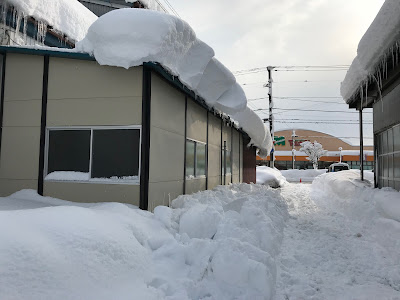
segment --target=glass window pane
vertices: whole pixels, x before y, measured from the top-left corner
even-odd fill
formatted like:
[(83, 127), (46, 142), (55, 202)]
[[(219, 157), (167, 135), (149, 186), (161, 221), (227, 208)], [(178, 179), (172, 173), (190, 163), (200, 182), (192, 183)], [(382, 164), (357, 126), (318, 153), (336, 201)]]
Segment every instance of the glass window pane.
[(400, 181), (397, 181), (395, 184), (395, 189), (399, 191), (400, 191)]
[(196, 150), (196, 176), (206, 175), (206, 146), (205, 144), (197, 143)]
[(398, 179), (400, 179), (400, 153), (396, 153), (395, 155), (394, 153), (394, 159), (393, 163), (394, 169), (394, 177)]
[(188, 140), (186, 142), (186, 176), (195, 176), (194, 170), (195, 164), (195, 142)]
[(388, 155), (388, 176), (389, 178), (393, 178), (393, 154), (389, 154), (391, 155)]
[(400, 125), (398, 125), (393, 128), (394, 144), (394, 151), (400, 151)]
[(140, 138), (140, 129), (114, 129), (112, 130), (93, 130), (93, 137), (92, 162), (92, 178), (107, 178), (116, 177), (120, 178), (140, 175), (139, 174), (139, 160)]
[(393, 151), (393, 129), (391, 128), (387, 130), (388, 138), (388, 153), (394, 152)]
[(51, 130), (49, 133), (48, 165), (48, 174), (49, 174), (55, 171), (71, 171), (89, 173), (90, 149), (90, 130)]
[(227, 151), (226, 154), (226, 160), (227, 174), (231, 174), (231, 151)]
[(387, 138), (387, 131), (386, 131), (382, 133), (382, 152), (380, 153), (384, 154), (388, 153)]
[(388, 167), (388, 156), (384, 156), (383, 159), (383, 177), (387, 177), (386, 178), (389, 176)]

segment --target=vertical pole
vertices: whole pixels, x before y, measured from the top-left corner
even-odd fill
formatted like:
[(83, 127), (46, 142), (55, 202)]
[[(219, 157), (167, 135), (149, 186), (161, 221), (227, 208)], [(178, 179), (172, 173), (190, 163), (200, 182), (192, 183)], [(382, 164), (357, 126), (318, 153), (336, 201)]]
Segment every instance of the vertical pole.
[(226, 185), (226, 166), (227, 168), (226, 154), (227, 150), (226, 152), (226, 141), (224, 141), (224, 145), (223, 150), (224, 156), (223, 154), (224, 158), (224, 162), (223, 160), (224, 166), (224, 172), (223, 177), (224, 175), (223, 184)]
[(45, 155), (45, 140), (46, 134), (47, 112), (48, 89), (49, 69), (49, 56), (45, 55), (44, 58), (44, 67), (43, 71), (42, 90), (41, 117), (40, 138), (39, 161), (38, 185), (37, 189), (37, 193), (43, 196), (44, 184), (44, 177)]
[(294, 158), (295, 146), (295, 130), (293, 130), (292, 133), (292, 169), (295, 169), (295, 162)]
[[(272, 139), (273, 142), (274, 140), (274, 136), (273, 117), (273, 106), (272, 87), (273, 80), (272, 77), (272, 70), (275, 68), (271, 66), (269, 66), (267, 67), (268, 73), (268, 79), (269, 77), (268, 84), (269, 90), (268, 94), (269, 98), (269, 115), (270, 131)], [(274, 166), (274, 152), (271, 152), (270, 155), (270, 167), (273, 168)]]
[(6, 59), (6, 53), (4, 53), (2, 57), (1, 66), (1, 82), (0, 101), (0, 156), (1, 154), (1, 148), (2, 134), (3, 127), (4, 107), (5, 83), (5, 79)]
[(360, 136), (360, 166), (361, 176), (361, 180), (364, 181), (364, 165), (363, 167), (364, 162), (364, 158), (363, 143), (363, 121), (362, 108), (362, 104), (359, 110), (359, 118)]
[(143, 210), (148, 210), (149, 206), (149, 182), (150, 152), (150, 141), (151, 109), (151, 70), (144, 65), (143, 67), (142, 100), (142, 134), (141, 157), (141, 162), (140, 185), (140, 197), (139, 208)]
[[(186, 173), (187, 155), (186, 151), (187, 137), (187, 105), (188, 99), (187, 101), (187, 96), (185, 96), (185, 120), (184, 137), (185, 135), (184, 142), (184, 159), (183, 178), (183, 194), (186, 194)], [(196, 156), (197, 155), (193, 156), (196, 157)], [(196, 174), (195, 172), (194, 174)]]

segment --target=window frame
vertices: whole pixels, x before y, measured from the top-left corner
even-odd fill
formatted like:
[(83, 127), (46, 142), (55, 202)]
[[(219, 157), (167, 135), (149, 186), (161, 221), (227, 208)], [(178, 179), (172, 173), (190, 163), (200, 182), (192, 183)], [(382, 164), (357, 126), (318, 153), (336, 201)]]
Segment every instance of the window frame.
[[(142, 129), (142, 125), (128, 125), (124, 126), (59, 126), (46, 127), (45, 146), (44, 178), (44, 181), (49, 182), (81, 183), (100, 184), (110, 184), (133, 185), (140, 185), (141, 171)], [(92, 171), (93, 149), (93, 131), (98, 130), (122, 130), (139, 130), (139, 151), (138, 176), (137, 174), (139, 180), (129, 180), (131, 179), (123, 180), (116, 180), (111, 178), (107, 179), (99, 178), (91, 178)], [(50, 131), (66, 131), (69, 130), (75, 130), (90, 131), (90, 144), (89, 167), (89, 180), (64, 180), (46, 179), (48, 172), (49, 144), (49, 137)]]
[[(187, 180), (200, 179), (204, 178), (203, 179), (207, 178), (207, 163), (208, 149), (208, 144), (205, 142), (189, 138), (186, 138), (185, 143), (185, 149), (187, 146), (187, 141), (193, 142), (194, 144), (194, 176), (190, 175), (186, 175), (185, 178)], [(205, 172), (206, 174), (198, 175), (197, 174), (197, 144), (203, 144), (201, 145), (205, 146)], [(186, 157), (185, 158), (185, 171), (186, 169)], [(187, 154), (185, 151), (185, 153), (185, 157)]]

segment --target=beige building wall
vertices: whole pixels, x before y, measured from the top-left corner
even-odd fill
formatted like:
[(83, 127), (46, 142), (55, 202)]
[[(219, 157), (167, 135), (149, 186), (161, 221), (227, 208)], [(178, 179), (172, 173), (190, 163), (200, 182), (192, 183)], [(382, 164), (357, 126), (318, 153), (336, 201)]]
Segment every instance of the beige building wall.
[(208, 168), (208, 188), (211, 189), (221, 184), (221, 120), (209, 112), (209, 128), (208, 161), (209, 161)]
[[(207, 143), (207, 110), (202, 107), (196, 103), (192, 99), (188, 98), (187, 103), (187, 130), (186, 134), (188, 139), (190, 139), (201, 142)], [(186, 188), (185, 190), (186, 194), (191, 194), (196, 192), (206, 190), (206, 177), (204, 176), (198, 178), (186, 179)]]
[(151, 80), (151, 111), (150, 142), (150, 159), (149, 182), (149, 189), (148, 204), (150, 212), (158, 205), (168, 205), (170, 201), (183, 194), (184, 176), (184, 161), (185, 137), (185, 95), (176, 89), (156, 74), (152, 73)]
[[(48, 99), (47, 112), (47, 127), (88, 126), (118, 126), (141, 125), (142, 103), (142, 67), (131, 68), (127, 70), (123, 68), (104, 66), (100, 66), (97, 62), (62, 58), (50, 57), (49, 69)], [(85, 182), (57, 182), (45, 180), (44, 187), (44, 195), (80, 202), (95, 202), (112, 201), (128, 203), (139, 206), (140, 196), (140, 184), (104, 184)]]
[(40, 135), (41, 113), (42, 85), (44, 58), (40, 56), (25, 55), (19, 54), (7, 54), (6, 61), (6, 68), (4, 93), (4, 104), (1, 148), (0, 167), (0, 196), (7, 196), (21, 189), (37, 189), (39, 168)]

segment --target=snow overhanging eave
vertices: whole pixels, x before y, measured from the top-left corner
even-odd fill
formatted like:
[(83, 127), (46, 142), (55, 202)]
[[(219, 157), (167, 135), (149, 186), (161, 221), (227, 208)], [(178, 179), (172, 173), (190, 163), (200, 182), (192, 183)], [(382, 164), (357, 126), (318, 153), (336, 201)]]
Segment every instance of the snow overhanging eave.
[(246, 136), (249, 140), (251, 139), (248, 133), (240, 127), (236, 126), (235, 121), (228, 116), (224, 117), (224, 113), (222, 113), (207, 104), (205, 100), (188, 87), (182, 83), (178, 77), (173, 75), (169, 72), (160, 64), (156, 62), (147, 62), (142, 65), (145, 67), (147, 67), (156, 72), (169, 82), (171, 84), (190, 96), (191, 98), (208, 111), (216, 115), (218, 115), (225, 119), (225, 120), (229, 125), (234, 127), (240, 132)]

